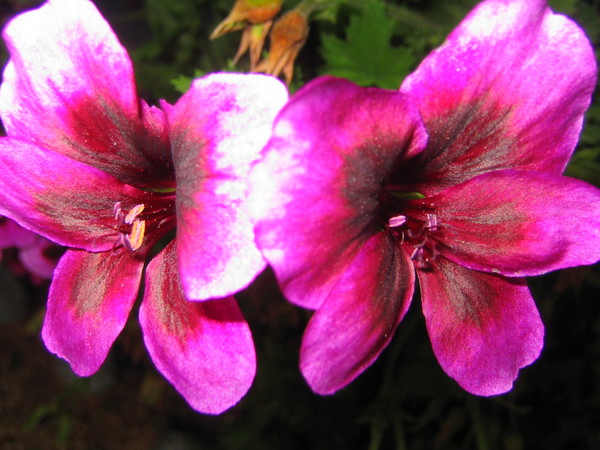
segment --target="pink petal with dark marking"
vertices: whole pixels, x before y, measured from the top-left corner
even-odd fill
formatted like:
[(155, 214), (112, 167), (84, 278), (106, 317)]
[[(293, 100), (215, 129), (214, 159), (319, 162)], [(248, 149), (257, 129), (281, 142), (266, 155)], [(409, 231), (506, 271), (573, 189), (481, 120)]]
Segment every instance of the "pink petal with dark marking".
[(438, 249), (442, 255), (464, 266), (479, 270), (511, 276), (532, 276), (567, 267), (592, 264), (600, 260), (600, 190), (582, 181), (561, 176), (528, 171), (504, 170), (481, 175), (467, 182), (448, 189), (427, 201), (435, 204), (439, 222), (443, 224), (444, 243)]
[(509, 279), (465, 268), (439, 257), (435, 262), (431, 271), (418, 271), (422, 294), (423, 311), (434, 352), (444, 371), (458, 382), (461, 387), (473, 394), (487, 396), (505, 393), (511, 389), (520, 369), (532, 363), (539, 355), (543, 345), (543, 325), (534, 302), (523, 279)]
[(421, 155), (427, 172), (418, 176), (441, 187), (458, 183), (490, 170), (514, 168), (562, 173), (578, 139), (584, 112), (589, 105), (596, 80), (596, 65), (592, 48), (585, 34), (574, 22), (563, 16), (553, 14), (544, 0), (489, 0), (480, 3), (450, 35), (444, 45), (431, 53), (403, 83), (401, 90), (415, 99), (430, 136), (429, 149)]
[(250, 387), (254, 378), (256, 365), (254, 348), (250, 330), (233, 297), (202, 302), (191, 302), (186, 299), (182, 289), (177, 271), (177, 259), (176, 246), (174, 241), (151, 261), (147, 269), (145, 294), (140, 310), (140, 319), (146, 345), (156, 367), (175, 387), (195, 410), (210, 414), (218, 414), (233, 406), (243, 397)]
[(250, 179), (249, 211), (256, 224), (257, 243), (274, 269), (287, 298), (295, 304), (315, 309), (327, 298), (338, 280), (377, 226), (378, 198), (382, 183), (394, 165), (422, 151), (428, 139), (418, 113), (404, 95), (391, 91), (363, 88), (342, 79), (323, 77), (308, 84), (294, 96), (278, 116), (271, 139), (264, 150), (264, 158), (253, 169)]
[(398, 324), (408, 309), (414, 291), (415, 279), (412, 262), (387, 234), (380, 233), (371, 238), (352, 261), (326, 299), (311, 319), (304, 335), (301, 352), (301, 369), (311, 388), (319, 394), (331, 394), (344, 387), (371, 365), (390, 341)]
[[(140, 100), (141, 117), (143, 122), (144, 130), (143, 136), (140, 141), (140, 148), (154, 167), (152, 176), (155, 178), (149, 180), (154, 189), (175, 190), (175, 177), (167, 119), (166, 114), (161, 108), (147, 105), (145, 101)], [(171, 106), (166, 102), (161, 100), (161, 106), (168, 108)]]
[(11, 21), (3, 32), (10, 54), (10, 60), (4, 71), (0, 95), (0, 112), (8, 135), (35, 143), (101, 169), (128, 183), (155, 178), (164, 171), (147, 160), (142, 149), (146, 139), (140, 116), (132, 65), (126, 51), (119, 42), (110, 27), (98, 12), (92, 2), (85, 0), (50, 0), (37, 9), (21, 14)]
[(119, 201), (129, 208), (137, 204), (148, 203), (152, 196), (122, 183), (113, 177), (97, 169), (62, 155), (19, 140), (8, 138), (0, 138), (0, 214), (10, 217), (25, 227), (62, 245), (96, 251), (110, 250), (117, 238), (116, 223), (114, 216), (114, 204)]
[(253, 227), (244, 209), (247, 192), (247, 176), (251, 163), (257, 159), (262, 148), (269, 138), (274, 118), (287, 99), (287, 92), (279, 80), (262, 75), (214, 74), (195, 81), (189, 91), (171, 108), (167, 109), (177, 180), (178, 229), (177, 234), (180, 274), (183, 287), (188, 299), (199, 300), (227, 296), (247, 286), (265, 266), (264, 260), (255, 245)]
[(116, 252), (91, 253), (83, 251), (68, 250), (58, 263), (50, 289), (47, 310), (42, 331), (42, 337), (48, 350), (67, 360), (75, 373), (81, 376), (88, 376), (96, 372), (104, 361), (112, 344), (123, 328), (137, 295), (145, 256), (121, 249)]

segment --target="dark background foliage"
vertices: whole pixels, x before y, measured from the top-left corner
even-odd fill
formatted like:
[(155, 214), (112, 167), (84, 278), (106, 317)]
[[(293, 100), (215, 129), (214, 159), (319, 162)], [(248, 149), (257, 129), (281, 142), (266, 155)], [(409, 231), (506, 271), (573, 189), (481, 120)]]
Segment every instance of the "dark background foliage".
[[(238, 298), (255, 336), (258, 358), (258, 375), (248, 395), (233, 409), (217, 417), (196, 414), (159, 374), (146, 355), (135, 311), (100, 372), (87, 379), (76, 378), (64, 362), (46, 352), (39, 335), (47, 292), (47, 283), (34, 283), (25, 275), (14, 274), (12, 250), (5, 250), (0, 268), (0, 449), (247, 449), (600, 449), (600, 267), (596, 266), (566, 270), (529, 280), (546, 327), (545, 347), (537, 363), (523, 370), (510, 394), (484, 399), (467, 394), (441, 371), (432, 353), (417, 298), (390, 345), (374, 365), (347, 388), (332, 396), (315, 396), (305, 384), (296, 366), (302, 330), (311, 314), (288, 304), (278, 289), (272, 273), (267, 271)], [(426, 54), (442, 40), (476, 2), (472, 0), (445, 1), (441, 0), (372, 1), (332, 0), (312, 19), (310, 36), (297, 61), (292, 91), (323, 72), (341, 75), (363, 84), (395, 89)], [(174, 101), (193, 77), (216, 70), (248, 70), (245, 57), (235, 68), (230, 61), (237, 49), (239, 32), (209, 41), (210, 31), (226, 16), (234, 0), (99, 0), (95, 1), (133, 57), (141, 96), (153, 102), (162, 97)], [(600, 186), (600, 103), (596, 99), (587, 115), (587, 123), (568, 173)], [(598, 50), (600, 39), (600, 0), (553, 0), (550, 5), (580, 22)], [(37, 5), (40, 1), (0, 1), (0, 13), (3, 23), (20, 10)], [(284, 9), (293, 8), (295, 1), (286, 1)]]

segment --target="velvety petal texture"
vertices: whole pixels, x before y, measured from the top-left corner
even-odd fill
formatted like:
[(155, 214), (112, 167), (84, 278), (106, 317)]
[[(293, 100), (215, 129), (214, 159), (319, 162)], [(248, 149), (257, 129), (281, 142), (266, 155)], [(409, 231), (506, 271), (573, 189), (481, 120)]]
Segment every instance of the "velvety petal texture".
[(434, 352), (442, 368), (466, 390), (474, 394), (487, 396), (500, 394), (510, 390), (520, 368), (529, 365), (538, 357), (543, 345), (543, 325), (535, 304), (523, 279), (509, 279), (468, 269), (438, 257), (432, 271), (418, 271), (422, 294), (423, 311)]
[(146, 289), (140, 311), (140, 321), (144, 334), (144, 340), (155, 365), (196, 410), (211, 414), (218, 414), (234, 405), (247, 392), (253, 381), (256, 363), (253, 343), (249, 328), (233, 297), (203, 302), (189, 302), (182, 291), (177, 270), (176, 243), (172, 242), (148, 265), (146, 277)]
[(0, 137), (0, 213), (17, 221), (22, 225), (62, 245), (94, 251), (103, 251), (110, 250), (114, 244), (117, 234), (115, 228), (114, 205), (118, 201), (131, 206), (148, 202), (151, 195), (122, 183), (109, 174), (60, 154), (20, 140)]
[(371, 234), (381, 180), (385, 178), (394, 162), (418, 154), (425, 146), (427, 138), (418, 114), (404, 96), (395, 92), (362, 88), (350, 82), (330, 77), (322, 77), (306, 86), (295, 95), (278, 116), (271, 139), (264, 151), (264, 159), (254, 167), (250, 179), (249, 211), (256, 223), (257, 241), (267, 260), (273, 267), (288, 299), (301, 306), (316, 308), (326, 299), (339, 278)]
[(436, 184), (437, 189), (464, 181), (478, 174), (497, 169), (514, 168), (562, 173), (578, 139), (584, 112), (588, 107), (596, 81), (597, 68), (592, 48), (583, 31), (568, 18), (552, 13), (544, 0), (490, 0), (480, 3), (450, 35), (444, 45), (431, 53), (403, 83), (401, 90), (415, 99), (430, 136), (430, 145), (422, 156), (428, 182)]
[[(370, 239), (351, 263), (325, 301), (311, 319), (303, 338), (300, 360), (300, 367), (307, 381), (314, 391), (321, 394), (331, 394), (345, 386), (366, 369), (389, 343), (398, 324), (408, 309), (414, 290), (415, 278), (411, 260), (398, 247), (391, 245), (390, 238), (384, 234), (377, 234)], [(398, 277), (397, 273), (404, 273), (406, 277)], [(379, 270), (371, 269), (379, 266)]]
[(0, 95), (0, 112), (8, 135), (35, 143), (99, 168), (126, 182), (133, 182), (139, 178), (150, 179), (164, 173), (164, 169), (153, 165), (139, 148), (144, 144), (144, 132), (139, 115), (139, 107), (131, 61), (111, 29), (89, 0), (50, 0), (37, 9), (18, 16), (9, 23), (3, 34), (10, 53), (10, 60), (4, 71)]
[(137, 295), (144, 262), (144, 256), (126, 250), (113, 255), (111, 252), (93, 253), (75, 250), (68, 250), (58, 263), (50, 288), (47, 310), (42, 330), (42, 337), (48, 350), (67, 360), (75, 373), (81, 376), (88, 376), (96, 372), (104, 361), (112, 344), (123, 328)]
[[(99, 368), (124, 325), (136, 299), (145, 262), (156, 244), (165, 242), (170, 232), (177, 226), (177, 243), (172, 242), (149, 264), (140, 316), (146, 345), (156, 365), (196, 410), (216, 415), (238, 402), (251, 386), (255, 371), (255, 353), (249, 328), (231, 294), (248, 285), (266, 263), (255, 245), (252, 225), (244, 210), (247, 172), (268, 139), (275, 115), (287, 100), (287, 92), (280, 81), (263, 75), (218, 74), (199, 79), (177, 105), (150, 106), (137, 97), (131, 60), (113, 32), (90, 0), (47, 0), (40, 8), (16, 16), (3, 33), (10, 53), (0, 89), (0, 114), (8, 136), (0, 138), (0, 212), (27, 228), (69, 248), (54, 271), (42, 333), (47, 348), (69, 362), (77, 375), (89, 376)], [(39, 253), (30, 252), (26, 259), (44, 269)], [(221, 298), (196, 305), (188, 299)]]
[(182, 284), (187, 297), (196, 300), (227, 296), (247, 286), (265, 266), (264, 260), (255, 245), (253, 227), (243, 207), (247, 192), (246, 177), (252, 162), (256, 160), (269, 137), (275, 116), (287, 100), (287, 90), (277, 79), (261, 75), (215, 74), (196, 80), (189, 91), (171, 108), (167, 110), (177, 179), (178, 250), (180, 255), (178, 262)]
[(448, 226), (444, 237), (444, 245), (439, 247), (441, 254), (465, 267), (512, 276), (532, 276), (562, 268), (595, 263), (600, 259), (600, 190), (582, 181), (565, 177), (535, 172), (506, 170), (488, 173), (446, 190), (436, 197), (427, 200), (435, 203), (439, 222)]
[(434, 351), (443, 369), (466, 390), (477, 395), (497, 395), (510, 390), (519, 370), (537, 359), (543, 344), (543, 325), (523, 277), (582, 264), (592, 264), (600, 259), (600, 190), (583, 182), (560, 176), (573, 152), (596, 80), (596, 65), (591, 45), (580, 28), (566, 17), (554, 14), (543, 0), (488, 0), (479, 4), (448, 38), (444, 45), (431, 53), (412, 75), (408, 76), (398, 93), (364, 88), (330, 77), (318, 78), (296, 93), (276, 119), (273, 135), (265, 149), (263, 160), (251, 171), (249, 211), (256, 224), (257, 243), (274, 270), (283, 291), (290, 302), (316, 310), (305, 331), (301, 353), (301, 369), (312, 389), (325, 395), (339, 390), (369, 366), (389, 341), (410, 300), (416, 271), (420, 284), (424, 314)]

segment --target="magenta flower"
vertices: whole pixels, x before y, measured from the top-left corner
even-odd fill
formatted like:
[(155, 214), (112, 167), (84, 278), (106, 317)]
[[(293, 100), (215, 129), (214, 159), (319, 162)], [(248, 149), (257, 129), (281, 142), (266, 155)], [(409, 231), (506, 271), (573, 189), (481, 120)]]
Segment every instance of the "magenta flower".
[(5, 217), (0, 216), (0, 249), (3, 249), (13, 247), (26, 247), (34, 244), (37, 236), (36, 234), (22, 227), (14, 221)]
[(251, 173), (250, 212), (256, 222), (257, 243), (272, 266), (287, 298), (297, 305), (316, 310), (303, 336), (300, 367), (310, 386), (318, 393), (329, 394), (347, 385), (378, 357), (409, 307), (418, 278), (426, 322), (433, 349), (442, 368), (466, 390), (479, 396), (508, 392), (520, 369), (537, 359), (543, 344), (543, 325), (524, 278), (561, 268), (594, 263), (600, 258), (600, 191), (584, 182), (560, 176), (575, 146), (596, 79), (594, 56), (584, 33), (566, 17), (553, 14), (542, 0), (491, 0), (481, 3), (403, 84), (399, 92), (359, 87), (347, 81), (326, 77), (316, 80), (297, 93), (279, 115), (262, 161)]
[[(177, 235), (147, 266), (140, 317), (145, 343), (156, 366), (197, 411), (219, 413), (236, 403), (247, 392), (255, 373), (255, 355), (250, 330), (231, 294), (248, 285), (265, 264), (254, 244), (253, 227), (241, 207), (246, 195), (246, 174), (268, 138), (275, 115), (288, 98), (284, 86), (275, 79), (257, 75), (216, 74), (199, 79), (173, 107), (163, 101), (161, 109), (149, 106), (137, 98), (131, 61), (107, 23), (88, 0), (49, 0), (39, 9), (21, 14), (3, 32), (11, 55), (0, 91), (0, 111), (8, 136), (0, 140), (0, 212), (29, 229), (71, 249), (60, 259), (51, 286), (42, 335), (48, 349), (68, 361), (79, 376), (91, 375), (99, 368), (124, 324), (138, 294), (144, 264), (156, 243)], [(186, 301), (220, 298), (203, 302)]]
[(32, 281), (37, 282), (51, 279), (58, 260), (58, 256), (62, 251), (61, 247), (39, 235), (22, 227), (14, 221), (4, 217), (0, 217), (0, 261), (2, 256), (2, 249), (15, 247), (18, 251), (18, 263), (12, 269), (21, 274), (28, 273), (31, 277)]

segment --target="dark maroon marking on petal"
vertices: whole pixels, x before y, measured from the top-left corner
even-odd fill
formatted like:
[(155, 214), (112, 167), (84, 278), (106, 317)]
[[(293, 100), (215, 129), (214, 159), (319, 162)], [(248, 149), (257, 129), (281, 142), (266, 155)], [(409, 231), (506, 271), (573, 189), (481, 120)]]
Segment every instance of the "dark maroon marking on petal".
[(326, 300), (314, 315), (308, 325), (303, 340), (301, 352), (301, 370), (315, 392), (322, 394), (331, 394), (345, 386), (371, 365), (391, 340), (396, 328), (408, 309), (414, 291), (415, 281), (414, 269), (405, 252), (398, 248), (394, 240), (384, 234), (378, 234), (369, 240), (346, 269)]
[(235, 404), (248, 390), (254, 378), (256, 367), (255, 351), (250, 330), (234, 298), (230, 297), (200, 302), (187, 301), (180, 284), (176, 262), (177, 257), (176, 242), (172, 242), (150, 262), (146, 274), (146, 288), (139, 315), (146, 346), (156, 367), (186, 399), (192, 407), (203, 413), (218, 414)]
[(90, 245), (85, 248), (94, 249), (113, 237), (119, 236), (118, 224), (114, 216), (114, 204), (120, 202), (124, 207), (129, 209), (143, 203), (146, 207), (141, 219), (147, 220), (145, 236), (156, 233), (165, 234), (174, 227), (175, 213), (174, 196), (157, 194), (140, 191), (130, 186), (115, 184), (115, 192), (103, 192), (102, 186), (88, 186), (85, 192), (65, 189), (65, 180), (57, 180), (57, 185), (35, 193), (36, 209), (70, 233), (78, 236), (89, 237)]
[(519, 155), (517, 151), (518, 137), (509, 133), (510, 108), (491, 103), (488, 99), (483, 98), (476, 102), (455, 108), (447, 115), (431, 118), (426, 125), (430, 137), (426, 150), (409, 161), (397, 166), (388, 182), (400, 186), (404, 186), (404, 190), (419, 192), (427, 196), (433, 195), (444, 188), (467, 180), (482, 173), (515, 166), (527, 159), (532, 159), (532, 155)]
[(103, 300), (118, 290), (122, 289), (122, 280), (135, 276), (122, 269), (131, 267), (133, 269), (138, 268), (136, 264), (143, 264), (146, 255), (141, 253), (123, 252), (103, 252), (89, 255), (94, 257), (96, 264), (91, 264), (83, 270), (78, 271), (75, 278), (70, 278), (69, 287), (63, 286), (69, 293), (68, 297), (71, 307), (75, 314), (79, 318), (86, 314), (92, 313), (100, 308)]
[(538, 356), (543, 345), (543, 324), (523, 278), (505, 278), (501, 276), (474, 271), (453, 263), (442, 257), (435, 260), (433, 271), (417, 271), (421, 287), (423, 308), (432, 345), (437, 358), (444, 370), (466, 390), (477, 395), (497, 395), (510, 390), (520, 368), (531, 364)]
[[(178, 201), (182, 208), (189, 209), (194, 209), (203, 208), (195, 200), (195, 194), (202, 191), (204, 180), (209, 172), (208, 163), (208, 156), (206, 147), (210, 142), (200, 137), (190, 129), (181, 129), (173, 139), (173, 147), (177, 149), (175, 163), (179, 176), (177, 180)], [(192, 176), (181, 176), (181, 174), (194, 175)]]
[[(189, 333), (200, 334), (202, 317), (207, 314), (211, 320), (224, 320), (228, 322), (246, 322), (241, 313), (233, 314), (229, 307), (217, 308), (219, 300), (210, 301), (216, 303), (212, 306), (205, 308), (200, 307), (206, 302), (181, 301), (185, 296), (182, 289), (179, 276), (174, 276), (177, 272), (177, 259), (176, 242), (172, 241), (164, 251), (162, 264), (166, 266), (169, 270), (157, 270), (153, 272), (153, 279), (148, 282), (146, 295), (154, 299), (162, 299), (162, 306), (159, 310), (159, 321), (165, 327), (167, 334), (176, 336), (179, 342), (185, 343)], [(178, 295), (164, 295), (173, 291)]]
[(378, 198), (385, 180), (389, 175), (394, 157), (387, 150), (374, 145), (370, 147), (361, 147), (351, 154), (345, 156), (343, 165), (340, 171), (340, 179), (344, 181), (339, 186), (340, 192), (347, 201), (349, 208), (354, 213), (346, 217), (347, 224), (346, 228), (354, 233), (357, 239), (366, 238), (372, 234), (374, 223), (378, 217), (379, 203)]
[(174, 185), (174, 175), (172, 165), (158, 165), (149, 160), (145, 148), (150, 147), (153, 160), (159, 160), (160, 147), (165, 154), (164, 161), (171, 161), (170, 147), (165, 147), (164, 131), (155, 126), (150, 130), (144, 128), (140, 117), (126, 117), (116, 106), (111, 104), (101, 97), (92, 99), (88, 98), (72, 99), (68, 110), (67, 125), (69, 134), (63, 136), (62, 144), (53, 149), (75, 159), (98, 168), (114, 176), (122, 182), (143, 188), (160, 187), (166, 183)]
[[(175, 187), (175, 179), (173, 159), (169, 137), (168, 126), (165, 113), (162, 109), (153, 106), (149, 106), (142, 100), (140, 100), (141, 117), (143, 122), (144, 134), (142, 139), (138, 144), (138, 148), (143, 152), (151, 163), (153, 167), (164, 172), (160, 180), (164, 180), (165, 185), (164, 188)], [(166, 108), (171, 107), (165, 101), (161, 104)], [(158, 179), (153, 181), (158, 183)]]
[[(152, 279), (147, 281), (145, 297), (152, 299), (161, 299), (162, 303), (161, 307), (157, 309), (159, 316), (159, 322), (165, 329), (167, 334), (175, 336), (178, 342), (184, 343), (189, 332), (199, 326), (197, 318), (193, 311), (195, 303), (188, 303), (180, 301), (179, 297), (185, 297), (183, 293), (180, 281), (179, 276), (173, 276), (177, 271), (177, 261), (176, 242), (172, 241), (163, 251), (163, 260), (162, 264), (166, 267), (162, 270), (157, 270), (152, 272)], [(176, 293), (176, 295), (163, 295), (166, 293)]]
[(6, 216), (13, 217), (28, 228), (66, 246), (86, 249), (91, 251), (108, 250), (112, 244), (110, 237), (114, 229), (114, 217), (113, 206), (118, 201), (125, 205), (152, 204), (157, 195), (142, 191), (123, 183), (105, 172), (48, 149), (36, 146), (27, 142), (10, 138), (0, 138), (1, 155), (0, 162), (3, 171), (0, 208)]
[(48, 307), (42, 331), (42, 337), (48, 349), (69, 362), (76, 373), (81, 376), (89, 376), (97, 370), (104, 360), (112, 344), (124, 326), (130, 311), (136, 299), (142, 273), (144, 257), (127, 251), (115, 255), (110, 252), (92, 253), (69, 249), (61, 259), (55, 271), (49, 293)]
[(445, 235), (448, 248), (440, 248), (446, 258), (466, 267), (487, 272), (499, 273), (508, 276), (526, 276), (537, 275), (562, 268), (595, 263), (600, 257), (600, 190), (580, 180), (536, 171), (504, 170), (487, 173), (445, 190), (437, 196), (426, 200), (435, 203), (439, 219), (449, 227)]

